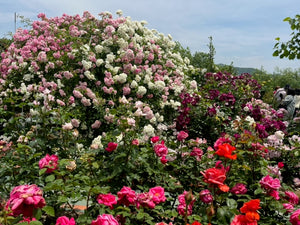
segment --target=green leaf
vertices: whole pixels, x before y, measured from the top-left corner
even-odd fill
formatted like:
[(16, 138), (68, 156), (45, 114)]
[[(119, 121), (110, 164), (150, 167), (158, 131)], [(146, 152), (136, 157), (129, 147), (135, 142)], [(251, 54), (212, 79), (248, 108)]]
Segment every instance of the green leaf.
[(292, 19), (290, 17), (286, 17), (283, 21), (290, 21)]
[[(39, 221), (31, 221), (29, 224), (29, 225), (44, 225), (40, 222)], [(28, 224), (28, 223), (27, 223)]]
[(233, 199), (231, 199), (227, 198), (226, 201), (227, 206), (231, 209), (236, 209), (237, 207), (237, 202)]
[(46, 172), (47, 168), (44, 168), (39, 170), (39, 174), (40, 176), (44, 174)]
[(139, 212), (137, 215), (137, 219), (140, 220), (144, 218), (145, 217), (145, 213)]
[(55, 179), (55, 175), (52, 174), (52, 175), (47, 176), (45, 180), (45, 182), (49, 183), (47, 182), (53, 182)]
[(53, 207), (49, 206), (45, 206), (45, 208), (44, 206), (42, 210), (46, 213), (46, 214), (50, 216), (55, 217), (55, 212)]

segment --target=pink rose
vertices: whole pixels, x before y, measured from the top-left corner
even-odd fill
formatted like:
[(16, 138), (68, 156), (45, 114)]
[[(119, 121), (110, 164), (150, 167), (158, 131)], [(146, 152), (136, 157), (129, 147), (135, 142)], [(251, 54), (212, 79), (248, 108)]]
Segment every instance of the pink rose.
[[(177, 208), (178, 213), (183, 216), (186, 214), (186, 196), (189, 195), (189, 192), (185, 191), (184, 190), (183, 194), (179, 195), (178, 198), (179, 204)], [(195, 200), (196, 199), (192, 196), (191, 195), (191, 200), (187, 208), (187, 215), (191, 215), (192, 214), (192, 210)]]
[(283, 208), (287, 210), (286, 211), (287, 213), (291, 213), (294, 209), (294, 208), (293, 204), (289, 203), (283, 203)]
[(100, 128), (101, 124), (102, 123), (98, 120), (96, 120), (91, 126), (92, 129), (96, 129)]
[(149, 189), (149, 194), (152, 195), (152, 199), (155, 204), (159, 204), (159, 203), (167, 201), (166, 200), (165, 194), (164, 192), (164, 188), (163, 188), (159, 186), (152, 188)]
[(151, 142), (154, 143), (158, 142), (160, 138), (158, 137), (160, 136), (155, 136), (151, 138)]
[(62, 217), (57, 218), (56, 223), (55, 225), (74, 225), (76, 224), (74, 218), (69, 219), (69, 218), (65, 216), (60, 216)]
[(152, 209), (156, 208), (155, 207), (155, 204), (152, 199), (152, 195), (151, 195), (147, 192), (143, 193), (141, 193), (137, 194), (136, 205), (137, 209), (141, 208), (140, 207), (140, 206), (145, 207)]
[(201, 148), (194, 147), (190, 154), (190, 156), (195, 156), (198, 162), (199, 161), (200, 161), (202, 157), (203, 153), (203, 150), (199, 149)]
[(204, 189), (206, 190), (202, 190), (199, 195), (200, 195), (200, 200), (205, 203), (207, 204), (212, 202), (213, 201), (213, 197), (211, 193), (208, 189)]
[(130, 205), (134, 205), (136, 199), (136, 195), (135, 191), (134, 191), (129, 187), (123, 186), (123, 188), (116, 194), (118, 195), (118, 199), (117, 203), (121, 205), (129, 206)]
[(280, 169), (284, 167), (284, 163), (282, 162), (278, 162), (278, 168)]
[(168, 159), (164, 156), (163, 155), (160, 159), (160, 160), (162, 164), (166, 164), (168, 161)]
[(52, 155), (46, 154), (46, 156), (39, 161), (39, 167), (40, 169), (47, 168), (46, 173), (50, 173), (57, 169), (58, 167), (58, 156), (56, 155)]
[(154, 150), (157, 156), (160, 157), (166, 156), (168, 152), (168, 148), (164, 145), (164, 141), (161, 141), (161, 144), (157, 144), (154, 146)]
[(229, 191), (232, 193), (236, 195), (242, 194), (246, 194), (247, 193), (247, 189), (245, 184), (239, 183), (238, 183)]
[(263, 177), (260, 182), (262, 188), (264, 188), (266, 190), (277, 190), (281, 187), (280, 182), (280, 180), (276, 178), (272, 178), (272, 177), (268, 175), (264, 177)]
[(139, 140), (138, 139), (134, 139), (133, 141), (132, 139), (132, 145), (134, 145), (138, 146), (139, 144)]
[(268, 195), (272, 197), (276, 200), (279, 200), (280, 199), (279, 192), (277, 190), (271, 189), (272, 190), (267, 190), (267, 195)]
[(117, 148), (118, 144), (113, 142), (109, 142), (107, 148), (105, 148), (106, 151), (111, 152), (113, 151)]
[(108, 206), (109, 206), (110, 209), (113, 209), (113, 205), (117, 204), (116, 197), (110, 193), (106, 194), (99, 194), (97, 198), (98, 203), (101, 204)]
[(293, 223), (291, 224), (294, 225), (300, 225), (300, 221), (299, 217), (300, 213), (300, 209), (296, 210), (290, 217), (289, 222)]
[(184, 132), (185, 131), (180, 131), (177, 136), (177, 140), (182, 141), (184, 140), (189, 136), (188, 133)]
[(111, 215), (109, 214), (101, 214), (103, 215), (99, 215), (95, 221), (94, 219), (91, 223), (91, 225), (119, 225), (118, 221)]
[(7, 202), (6, 207), (7, 210), (10, 209), (12, 210), (13, 216), (18, 216), (22, 214), (23, 216), (28, 217), (32, 217), (34, 209), (39, 208), (43, 208), (46, 204), (45, 200), (42, 195), (44, 195), (42, 191), (37, 185), (33, 184), (34, 185), (24, 185), (16, 186), (12, 191), (10, 194), (10, 198)]
[(299, 197), (293, 192), (289, 191), (285, 191), (285, 197), (291, 204), (296, 205), (297, 205), (299, 201)]

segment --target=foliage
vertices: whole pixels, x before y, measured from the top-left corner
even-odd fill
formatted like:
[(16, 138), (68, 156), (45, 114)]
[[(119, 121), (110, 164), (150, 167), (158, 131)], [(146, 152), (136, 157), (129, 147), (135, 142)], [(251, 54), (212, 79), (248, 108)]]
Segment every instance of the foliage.
[(287, 58), (291, 60), (298, 59), (300, 59), (300, 50), (299, 46), (300, 32), (300, 15), (297, 15), (293, 18), (288, 17), (283, 20), (287, 22), (288, 22), (292, 31), (290, 40), (286, 42), (281, 42), (279, 37), (275, 39), (277, 42), (274, 46), (275, 52), (274, 50), (273, 56), (278, 56), (281, 58)]

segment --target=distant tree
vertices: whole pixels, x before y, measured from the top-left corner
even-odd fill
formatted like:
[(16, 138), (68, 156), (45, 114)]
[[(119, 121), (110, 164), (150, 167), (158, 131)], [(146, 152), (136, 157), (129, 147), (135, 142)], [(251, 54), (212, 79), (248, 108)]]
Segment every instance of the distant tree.
[(192, 58), (193, 58), (191, 51), (189, 48), (190, 47), (185, 48), (182, 46), (180, 42), (177, 41), (175, 42), (176, 44), (174, 48), (175, 51), (179, 53), (180, 53), (180, 54), (182, 57), (183, 58), (187, 57), (190, 61), (191, 62), (192, 62)]
[(2, 38), (0, 40), (0, 54), (8, 48), (12, 42), (12, 39)]
[(218, 64), (216, 68), (216, 70), (230, 73), (231, 74), (237, 75), (238, 71), (237, 68), (234, 67), (233, 63), (232, 61), (230, 65), (224, 64)]
[(281, 42), (279, 37), (276, 38), (277, 42), (274, 47), (275, 51), (274, 50), (273, 56), (277, 57), (278, 56), (281, 58), (287, 58), (291, 60), (294, 60), (295, 58), (300, 59), (300, 15), (296, 15), (295, 18), (292, 18), (288, 17), (283, 20), (289, 22), (292, 31), (291, 36), (292, 36), (290, 40), (286, 42)]

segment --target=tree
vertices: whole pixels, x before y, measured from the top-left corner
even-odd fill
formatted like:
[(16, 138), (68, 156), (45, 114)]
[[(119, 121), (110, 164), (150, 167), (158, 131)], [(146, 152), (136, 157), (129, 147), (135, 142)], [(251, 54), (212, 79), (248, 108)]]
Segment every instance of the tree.
[(294, 60), (295, 58), (300, 59), (300, 15), (296, 15), (295, 18), (292, 18), (288, 17), (283, 20), (289, 22), (292, 31), (291, 36), (292, 36), (290, 41), (285, 42), (281, 42), (279, 37), (276, 38), (277, 42), (274, 47), (275, 51), (274, 50), (273, 56), (277, 57), (278, 56), (281, 58), (287, 58), (291, 60)]

